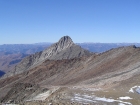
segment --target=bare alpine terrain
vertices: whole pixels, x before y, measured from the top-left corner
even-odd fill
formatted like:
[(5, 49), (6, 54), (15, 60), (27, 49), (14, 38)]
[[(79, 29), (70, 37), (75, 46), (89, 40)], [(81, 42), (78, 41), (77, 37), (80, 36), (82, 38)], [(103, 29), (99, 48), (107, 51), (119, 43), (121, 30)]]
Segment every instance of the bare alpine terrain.
[(101, 53), (92, 53), (86, 50), (75, 44), (69, 36), (64, 36), (56, 43), (52, 45), (48, 48), (42, 51), (28, 56), (23, 59), (9, 72), (0, 78), (0, 104), (10, 104), (33, 105), (93, 105), (139, 105), (140, 103), (140, 71), (140, 48), (135, 46), (136, 45), (131, 46), (121, 47), (112, 49), (108, 51)]

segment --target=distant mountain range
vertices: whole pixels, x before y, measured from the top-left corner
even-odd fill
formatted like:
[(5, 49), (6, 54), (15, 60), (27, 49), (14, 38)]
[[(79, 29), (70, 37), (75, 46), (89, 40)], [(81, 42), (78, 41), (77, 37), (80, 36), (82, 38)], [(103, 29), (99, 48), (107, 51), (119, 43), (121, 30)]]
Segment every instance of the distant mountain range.
[(39, 43), (37, 44), (8, 44), (0, 45), (0, 52), (4, 52), (6, 54), (4, 55), (19, 53), (29, 54), (33, 54), (33, 53), (41, 51), (45, 49), (51, 45), (51, 43)]
[(8, 44), (0, 45), (0, 70), (2, 70), (2, 71), (7, 73), (9, 71), (14, 68), (16, 64), (20, 62), (23, 58), (31, 54), (33, 54), (37, 52), (41, 51), (45, 49), (49, 46), (50, 46), (50, 43), (44, 43), (46, 44), (41, 43), (39, 44)]
[[(54, 43), (37, 43), (35, 44), (8, 44), (0, 45), (0, 52), (5, 52), (5, 55), (10, 54), (17, 53), (32, 54), (43, 50), (47, 48)], [(81, 46), (83, 48), (88, 50), (92, 52), (96, 52), (100, 53), (111, 49), (114, 48), (115, 48), (123, 46), (127, 46), (134, 45), (138, 47), (140, 46), (140, 43), (90, 43), (86, 42), (88, 43), (76, 43), (76, 44)]]
[(136, 47), (140, 47), (140, 43), (76, 43), (79, 45), (83, 48), (88, 50), (92, 52), (95, 52), (100, 53), (104, 52), (113, 48), (116, 48), (124, 46), (128, 46), (135, 45)]

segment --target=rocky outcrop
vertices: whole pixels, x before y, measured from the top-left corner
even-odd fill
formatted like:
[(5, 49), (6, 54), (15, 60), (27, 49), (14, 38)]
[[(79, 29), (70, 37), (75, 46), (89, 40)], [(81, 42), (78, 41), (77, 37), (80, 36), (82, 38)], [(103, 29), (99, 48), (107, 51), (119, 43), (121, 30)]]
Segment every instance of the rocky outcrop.
[(33, 54), (29, 56), (28, 56), (21, 61), (15, 68), (15, 69), (11, 71), (11, 72), (7, 74), (9, 76), (14, 74), (18, 74), (35, 67), (39, 65), (45, 61), (47, 59), (53, 60), (70, 59), (79, 57), (84, 56), (88, 56), (92, 54), (88, 51), (83, 49), (79, 46), (74, 44), (72, 40), (69, 36), (65, 36), (63, 37), (56, 43), (51, 46), (47, 49), (43, 51)]

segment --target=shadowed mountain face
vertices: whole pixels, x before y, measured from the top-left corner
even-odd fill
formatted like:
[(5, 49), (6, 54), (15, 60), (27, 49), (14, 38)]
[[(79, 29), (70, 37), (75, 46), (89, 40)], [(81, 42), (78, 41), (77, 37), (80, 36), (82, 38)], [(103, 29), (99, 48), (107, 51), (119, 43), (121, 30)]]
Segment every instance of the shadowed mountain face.
[(4, 75), (6, 73), (0, 70), (0, 77)]
[[(5, 103), (10, 101), (10, 103), (23, 103), (26, 105), (35, 105), (42, 104), (47, 105), (51, 103), (55, 105), (59, 104), (66, 105), (72, 105), (70, 104), (77, 105), (86, 103), (92, 105), (97, 104), (102, 105), (106, 104), (107, 105), (119, 105), (123, 104), (134, 105), (140, 105), (139, 97), (140, 98), (139, 92), (140, 86), (140, 49), (135, 46), (121, 47), (109, 50), (103, 53), (97, 54), (92, 54), (82, 49), (78, 46), (74, 44), (68, 36), (64, 36), (66, 37), (61, 38), (58, 43), (56, 43), (49, 48), (41, 52), (31, 56), (26, 57), (25, 59), (20, 62), (20, 65), (17, 65), (18, 69), (16, 70), (24, 70), (21, 72), (9, 77), (0, 79), (0, 102)], [(34, 62), (32, 63), (28, 63), (28, 67), (26, 70), (27, 62)], [(25, 68), (23, 69), (19, 67)]]

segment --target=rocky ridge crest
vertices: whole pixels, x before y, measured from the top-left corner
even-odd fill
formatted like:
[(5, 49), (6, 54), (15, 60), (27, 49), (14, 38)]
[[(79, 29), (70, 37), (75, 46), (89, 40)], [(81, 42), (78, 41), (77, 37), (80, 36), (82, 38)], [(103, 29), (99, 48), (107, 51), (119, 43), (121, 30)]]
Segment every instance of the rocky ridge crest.
[(72, 39), (68, 36), (65, 36), (63, 37), (56, 43), (52, 45), (47, 49), (45, 49), (45, 50), (31, 55), (26, 57), (16, 66), (14, 67), (16, 68), (7, 74), (8, 76), (12, 76), (12, 75), (21, 73), (37, 66), (44, 62), (46, 59), (53, 60), (69, 59), (76, 58), (83, 56), (88, 56), (92, 54), (88, 51), (83, 49), (79, 46), (73, 43)]

